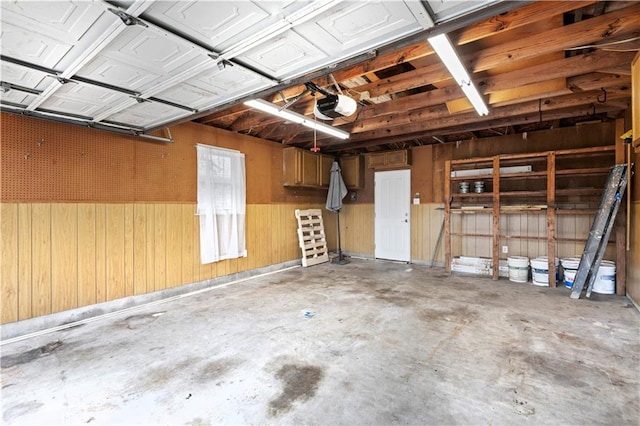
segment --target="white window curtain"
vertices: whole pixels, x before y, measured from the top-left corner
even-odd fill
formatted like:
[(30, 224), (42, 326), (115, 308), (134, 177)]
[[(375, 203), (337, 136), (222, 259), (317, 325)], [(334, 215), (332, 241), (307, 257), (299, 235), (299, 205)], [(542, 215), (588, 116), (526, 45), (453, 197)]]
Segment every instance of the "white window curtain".
[(198, 175), (197, 198), (197, 211), (200, 223), (200, 242), (201, 262), (205, 264), (231, 258), (246, 257), (245, 234), (246, 199), (245, 168), (245, 159), (244, 154), (238, 151), (197, 144), (197, 165)]

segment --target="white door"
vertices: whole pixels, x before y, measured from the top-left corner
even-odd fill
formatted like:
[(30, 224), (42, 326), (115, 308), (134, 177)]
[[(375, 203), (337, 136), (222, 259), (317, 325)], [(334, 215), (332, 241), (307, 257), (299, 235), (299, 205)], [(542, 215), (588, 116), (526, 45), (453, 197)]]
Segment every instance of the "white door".
[(410, 170), (397, 170), (395, 171), (375, 172), (375, 258), (410, 262), (411, 253), (410, 216)]

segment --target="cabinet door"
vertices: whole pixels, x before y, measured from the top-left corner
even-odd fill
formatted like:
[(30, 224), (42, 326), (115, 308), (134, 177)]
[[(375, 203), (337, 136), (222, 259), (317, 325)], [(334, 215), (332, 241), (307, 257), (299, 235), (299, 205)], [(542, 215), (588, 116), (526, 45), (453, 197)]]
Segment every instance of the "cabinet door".
[(309, 186), (319, 186), (319, 162), (320, 156), (312, 152), (308, 152), (303, 150), (304, 151), (299, 151), (302, 157), (301, 161), (302, 165), (302, 185)]
[(347, 188), (358, 189), (362, 189), (364, 186), (364, 174), (362, 156), (353, 156), (351, 157), (344, 157), (340, 159), (343, 179)]
[(331, 169), (334, 159), (333, 157), (323, 155), (320, 160), (319, 179), (320, 185), (324, 187), (329, 187), (330, 183), (331, 173)]

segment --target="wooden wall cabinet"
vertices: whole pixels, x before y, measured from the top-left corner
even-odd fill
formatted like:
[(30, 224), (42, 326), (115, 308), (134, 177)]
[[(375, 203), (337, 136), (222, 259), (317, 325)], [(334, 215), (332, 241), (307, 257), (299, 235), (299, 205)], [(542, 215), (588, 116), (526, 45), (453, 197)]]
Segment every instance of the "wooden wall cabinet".
[(364, 162), (362, 156), (341, 157), (340, 160), (342, 175), (346, 187), (350, 189), (364, 189)]
[(283, 149), (283, 168), (284, 186), (308, 187), (313, 188), (328, 188), (330, 181), (330, 171), (333, 160), (332, 156), (324, 155), (293, 147)]
[(410, 158), (408, 150), (397, 150), (395, 151), (390, 151), (372, 154), (367, 155), (367, 167), (370, 169), (390, 169), (410, 166)]

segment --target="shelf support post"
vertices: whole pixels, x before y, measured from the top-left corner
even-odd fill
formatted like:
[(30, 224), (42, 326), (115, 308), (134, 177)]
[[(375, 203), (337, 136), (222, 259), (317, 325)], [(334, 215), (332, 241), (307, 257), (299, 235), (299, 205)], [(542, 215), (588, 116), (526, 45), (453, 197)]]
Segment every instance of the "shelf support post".
[(547, 160), (547, 236), (548, 276), (548, 282), (550, 287), (556, 287), (556, 267), (555, 263), (556, 253), (556, 236), (555, 232), (556, 216), (556, 159), (555, 152), (552, 151), (548, 153)]
[[(616, 275), (615, 280), (616, 294), (622, 296), (626, 296), (626, 261), (628, 246), (628, 235), (627, 228), (629, 225), (628, 216), (620, 209), (614, 223), (616, 251)], [(625, 146), (624, 139), (621, 138), (625, 130), (624, 123), (624, 119), (617, 119), (615, 123), (615, 165), (627, 163), (627, 159), (625, 155)], [(628, 180), (625, 195), (628, 207), (631, 193), (629, 186), (630, 179)], [(631, 178), (631, 170), (628, 164), (627, 171), (627, 179)]]
[(445, 167), (444, 171), (445, 175), (444, 182), (444, 236), (445, 254), (444, 258), (445, 264), (445, 269), (447, 273), (451, 273), (451, 228), (450, 230), (451, 220), (450, 216), (451, 214), (451, 161), (447, 160), (445, 163)]
[(493, 239), (492, 260), (492, 277), (495, 281), (499, 279), (499, 264), (500, 242), (500, 156), (497, 155), (493, 157), (493, 205), (493, 222), (492, 235)]

